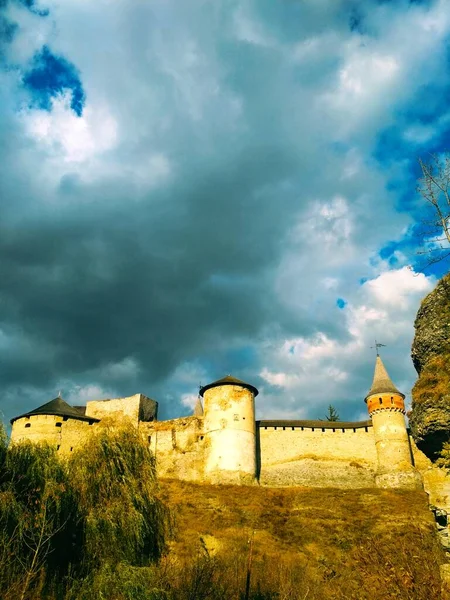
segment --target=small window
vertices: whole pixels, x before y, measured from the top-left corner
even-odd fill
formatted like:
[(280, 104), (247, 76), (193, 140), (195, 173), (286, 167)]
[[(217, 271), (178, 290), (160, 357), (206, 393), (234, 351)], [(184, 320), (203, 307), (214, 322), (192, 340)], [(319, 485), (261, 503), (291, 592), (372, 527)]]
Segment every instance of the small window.
[(60, 422), (58, 422), (56, 423), (55, 424), (56, 427), (61, 427), (62, 425), (62, 423)]
[(391, 405), (395, 404), (394, 403), (394, 401), (392, 397), (391, 399)]
[(243, 417), (243, 420), (245, 420), (245, 417)]
[(60, 449), (60, 445), (58, 444), (56, 448), (58, 451)]
[(365, 430), (365, 432), (368, 432), (368, 428), (366, 425)]
[(292, 429), (293, 432), (295, 429), (295, 427), (290, 428)]
[(148, 437), (148, 443), (151, 444), (151, 441), (152, 437), (150, 434)]
[(204, 438), (204, 436), (200, 436), (200, 440), (203, 440)]
[(322, 432), (325, 432), (325, 428), (322, 428)]
[(283, 427), (283, 431), (285, 431), (285, 429), (287, 428)]
[(382, 398), (379, 398), (379, 403), (381, 406), (382, 402)]
[(25, 426), (25, 428), (27, 428), (31, 427), (31, 423), (26, 423)]
[(73, 447), (70, 447), (70, 451), (72, 452), (73, 451)]
[(314, 426), (312, 429), (313, 433), (315, 429), (314, 430)]

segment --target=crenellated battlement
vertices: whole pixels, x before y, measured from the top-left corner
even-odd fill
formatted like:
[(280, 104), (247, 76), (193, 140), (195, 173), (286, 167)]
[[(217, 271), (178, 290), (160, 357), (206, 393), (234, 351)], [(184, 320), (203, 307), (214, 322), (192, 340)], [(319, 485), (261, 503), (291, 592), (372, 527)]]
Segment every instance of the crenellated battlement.
[(294, 485), (328, 486), (348, 488), (373, 487), (420, 487), (420, 478), (413, 465), (411, 450), (412, 444), (407, 431), (404, 416), (404, 396), (393, 384), (379, 356), (377, 356), (373, 383), (366, 400), (370, 419), (358, 422), (284, 419), (255, 420), (255, 399), (259, 391), (252, 385), (228, 375), (201, 388), (193, 415), (164, 421), (157, 421), (158, 403), (142, 394), (121, 398), (89, 401), (85, 407), (72, 407), (59, 398), (14, 419), (11, 439), (12, 443), (27, 440), (51, 443), (63, 454), (70, 452), (96, 431), (98, 423), (135, 425), (155, 456), (160, 476), (212, 483), (233, 483), (289, 486)]

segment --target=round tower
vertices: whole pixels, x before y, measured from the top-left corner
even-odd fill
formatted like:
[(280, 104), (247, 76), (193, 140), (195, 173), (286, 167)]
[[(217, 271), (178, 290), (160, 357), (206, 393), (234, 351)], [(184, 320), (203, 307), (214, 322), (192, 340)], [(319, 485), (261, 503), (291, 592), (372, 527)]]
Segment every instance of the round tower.
[(404, 395), (396, 387), (390, 378), (380, 357), (377, 353), (374, 376), (371, 388), (365, 399), (372, 422), (375, 439), (378, 463), (376, 478), (377, 487), (388, 488), (422, 489), (422, 480), (420, 474), (414, 469), (408, 433), (405, 422), (405, 414)]
[(255, 387), (230, 376), (228, 376), (205, 386), (199, 391), (204, 400), (204, 430), (206, 446), (206, 455), (205, 472), (208, 479), (213, 482), (248, 483), (254, 482), (257, 473), (256, 448), (255, 399), (258, 391)]

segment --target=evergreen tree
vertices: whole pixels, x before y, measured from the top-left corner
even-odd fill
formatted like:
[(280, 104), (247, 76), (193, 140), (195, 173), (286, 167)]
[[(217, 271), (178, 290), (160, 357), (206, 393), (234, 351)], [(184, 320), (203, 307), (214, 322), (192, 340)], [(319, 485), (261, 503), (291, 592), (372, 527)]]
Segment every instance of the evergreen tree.
[(331, 422), (335, 422), (340, 420), (339, 414), (338, 413), (334, 407), (330, 404), (328, 408), (328, 412), (326, 416), (326, 420)]

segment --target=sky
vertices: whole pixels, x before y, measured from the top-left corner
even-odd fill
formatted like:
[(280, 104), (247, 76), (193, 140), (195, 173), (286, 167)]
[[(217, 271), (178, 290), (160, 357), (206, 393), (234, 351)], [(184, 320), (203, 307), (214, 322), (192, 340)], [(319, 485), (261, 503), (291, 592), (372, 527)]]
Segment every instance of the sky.
[(448, 269), (448, 262), (424, 268), (420, 226), (427, 212), (416, 190), (419, 158), (447, 151), (450, 138), (450, 12), (447, 0), (426, 1), (336, 0), (96, 0), (0, 0), (0, 409), (4, 422), (61, 394), (70, 404), (142, 393), (159, 401), (160, 419), (190, 414), (199, 387), (230, 373), (258, 387), (257, 418), (324, 418), (330, 403), (344, 420), (366, 420), (364, 399), (372, 380), (375, 356), (374, 339), (386, 345), (381, 354), (395, 384), (409, 397), (416, 375), (409, 355), (419, 303)]

